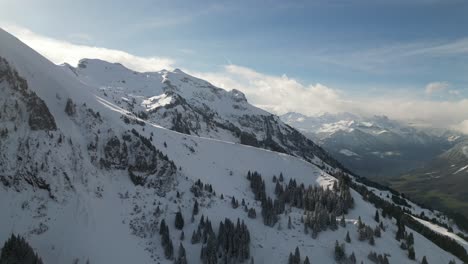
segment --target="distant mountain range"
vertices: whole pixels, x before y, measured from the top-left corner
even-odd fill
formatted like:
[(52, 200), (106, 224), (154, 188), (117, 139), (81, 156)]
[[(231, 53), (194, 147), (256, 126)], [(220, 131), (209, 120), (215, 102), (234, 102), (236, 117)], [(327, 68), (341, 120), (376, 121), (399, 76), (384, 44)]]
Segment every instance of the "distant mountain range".
[(385, 116), (362, 117), (351, 113), (325, 114), (318, 116), (307, 116), (297, 113), (288, 113), (280, 117), (283, 121), (296, 128), (326, 150), (346, 167), (360, 175), (380, 180), (384, 177), (396, 176), (413, 169), (421, 167), (452, 147), (463, 138), (457, 132), (426, 129), (422, 130), (405, 123), (390, 119)]

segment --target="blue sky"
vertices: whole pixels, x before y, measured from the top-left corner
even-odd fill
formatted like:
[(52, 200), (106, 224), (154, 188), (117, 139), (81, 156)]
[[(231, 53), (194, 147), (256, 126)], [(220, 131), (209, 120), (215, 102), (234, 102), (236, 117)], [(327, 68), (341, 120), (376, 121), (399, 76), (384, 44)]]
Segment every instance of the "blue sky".
[[(459, 102), (468, 98), (468, 0), (421, 0), (405, 1), (401, 0), (313, 1), (126, 1), (92, 0), (72, 1), (56, 0), (0, 0), (0, 22), (25, 28), (41, 36), (72, 43), (124, 51), (139, 57), (161, 57), (171, 59), (173, 66), (200, 73), (224, 72), (227, 64), (237, 65), (268, 76), (287, 76), (305, 86), (320, 84), (333, 88), (343, 94), (361, 98), (369, 98), (396, 95), (414, 99), (420, 97), (429, 101), (448, 101)], [(213, 76), (208, 73), (200, 76)]]

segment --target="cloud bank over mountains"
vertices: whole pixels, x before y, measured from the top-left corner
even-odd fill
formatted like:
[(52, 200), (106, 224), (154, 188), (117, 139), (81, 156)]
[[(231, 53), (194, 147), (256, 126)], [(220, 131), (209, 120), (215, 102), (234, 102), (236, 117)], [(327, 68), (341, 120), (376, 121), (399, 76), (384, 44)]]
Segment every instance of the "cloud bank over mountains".
[[(156, 71), (178, 67), (193, 75), (211, 82), (215, 85), (228, 90), (237, 89), (245, 93), (248, 99), (252, 104), (277, 114), (281, 114), (291, 111), (298, 112), (308, 115), (314, 115), (326, 112), (334, 113), (343, 112), (350, 112), (363, 115), (386, 115), (392, 118), (430, 126), (456, 129), (468, 134), (468, 98), (460, 98), (460, 92), (456, 89), (451, 89), (449, 82), (439, 81), (432, 82), (421, 88), (421, 93), (394, 93), (390, 91), (384, 94), (375, 96), (358, 96), (351, 94), (345, 90), (329, 87), (325, 84), (304, 84), (297, 80), (286, 75), (278, 76), (261, 73), (249, 68), (232, 64), (223, 66), (219, 70), (210, 72), (201, 72), (194, 69), (187, 69), (178, 64), (176, 60), (162, 56), (137, 56), (124, 51), (73, 43), (44, 36), (33, 32), (28, 29), (14, 25), (0, 24), (0, 26), (55, 63), (60, 64), (66, 62), (75, 66), (81, 58), (96, 58), (112, 62), (118, 62), (131, 69), (138, 71)], [(451, 100), (446, 99), (440, 100), (433, 99), (433, 94), (446, 93), (452, 96)]]

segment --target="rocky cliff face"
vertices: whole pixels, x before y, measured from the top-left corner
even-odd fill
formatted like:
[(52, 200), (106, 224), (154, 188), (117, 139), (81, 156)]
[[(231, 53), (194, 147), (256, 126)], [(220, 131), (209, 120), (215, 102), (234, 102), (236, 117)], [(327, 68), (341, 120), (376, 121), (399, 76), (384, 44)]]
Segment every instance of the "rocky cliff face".
[(1, 133), (0, 148), (2, 152), (0, 159), (0, 180), (2, 184), (19, 190), (31, 187), (35, 189), (47, 191), (50, 197), (56, 199), (65, 199), (65, 194), (70, 190), (74, 190), (74, 185), (78, 182), (87, 182), (89, 175), (96, 174), (98, 170), (126, 170), (133, 183), (161, 190), (170, 183), (177, 170), (175, 164), (154, 147), (151, 141), (134, 130), (121, 131), (113, 128), (101, 117), (99, 113), (85, 104), (77, 105), (69, 98), (66, 103), (61, 118), (67, 118), (81, 130), (83, 138), (76, 138), (72, 135), (68, 135), (57, 125), (54, 117), (45, 103), (34, 91), (29, 88), (28, 83), (5, 59), (0, 57), (0, 113)]
[[(4, 100), (3, 108), (5, 117), (3, 118), (12, 121), (23, 118), (27, 118), (27, 123), (32, 131), (40, 130), (49, 131), (58, 129), (57, 128), (55, 121), (49, 110), (43, 100), (37, 96), (35, 92), (31, 91), (28, 87), (27, 81), (20, 77), (16, 71), (12, 69), (8, 62), (4, 58), (0, 57), (0, 82), (3, 83), (2, 87), (3, 93), (10, 95), (10, 100)], [(19, 108), (19, 104), (25, 105), (25, 113), (18, 112)], [(8, 109), (14, 110), (10, 112), (7, 112)], [(15, 107), (11, 107), (13, 103)], [(3, 98), (8, 99), (8, 96)]]

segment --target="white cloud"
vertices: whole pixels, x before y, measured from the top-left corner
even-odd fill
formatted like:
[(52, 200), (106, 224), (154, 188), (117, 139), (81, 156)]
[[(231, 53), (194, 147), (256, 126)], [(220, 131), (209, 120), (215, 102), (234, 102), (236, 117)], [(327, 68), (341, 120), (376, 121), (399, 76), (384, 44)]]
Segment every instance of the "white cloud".
[(314, 85), (305, 86), (294, 79), (290, 78), (285, 75), (281, 76), (274, 76), (262, 74), (245, 67), (234, 65), (228, 65), (223, 67), (223, 71), (210, 73), (194, 72), (192, 74), (209, 81), (218, 86), (228, 90), (237, 89), (245, 93), (250, 102), (264, 109), (280, 114), (290, 111), (295, 111), (310, 114), (316, 114), (322, 112), (333, 112), (342, 105), (346, 105), (346, 100), (344, 100), (339, 91), (318, 83)]
[(445, 90), (449, 87), (449, 84), (445, 82), (432, 82), (428, 84), (427, 84), (425, 88), (425, 93), (428, 95), (432, 95), (433, 93)]
[(111, 62), (118, 62), (129, 68), (139, 71), (155, 71), (163, 69), (174, 69), (174, 60), (162, 57), (144, 57), (133, 55), (123, 51), (98, 47), (83, 45), (79, 45), (64, 41), (42, 36), (24, 28), (12, 25), (1, 25), (4, 29), (14, 35), (29, 46), (43, 55), (56, 64), (60, 64), (66, 62), (72, 65), (76, 66), (81, 58), (95, 58), (105, 60)]
[(468, 119), (466, 120), (464, 120), (458, 124), (454, 126), (455, 129), (466, 134), (468, 134)]
[[(458, 124), (465, 119), (468, 112), (468, 98), (456, 101), (437, 101), (419, 98), (408, 93), (390, 96), (384, 95), (380, 97), (358, 98), (339, 90), (328, 87), (322, 84), (304, 85), (294, 79), (284, 76), (278, 76), (266, 75), (244, 67), (233, 65), (223, 67), (221, 71), (209, 73), (193, 72), (191, 74), (210, 81), (215, 85), (227, 89), (237, 89), (245, 93), (250, 102), (262, 108), (278, 114), (294, 111), (309, 115), (313, 115), (328, 112), (334, 113), (343, 112), (350, 112), (363, 115), (386, 115), (395, 119), (416, 122), (420, 124), (462, 130)], [(443, 85), (430, 85), (432, 90), (442, 89)]]

